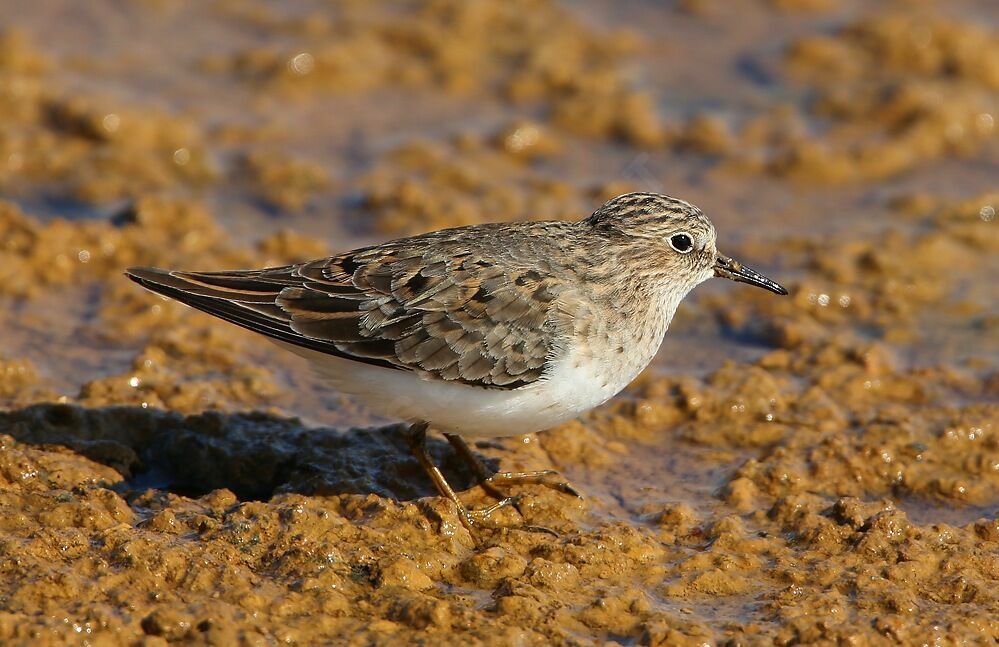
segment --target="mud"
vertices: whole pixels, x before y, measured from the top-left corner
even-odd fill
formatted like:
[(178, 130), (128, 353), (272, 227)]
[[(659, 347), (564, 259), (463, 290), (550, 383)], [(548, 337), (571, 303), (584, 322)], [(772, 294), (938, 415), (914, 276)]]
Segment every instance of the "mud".
[[(635, 3), (463, 2), (319, 3), (38, 2), (20, 9), (0, 41), (0, 642), (6, 644), (650, 644), (987, 644), (999, 639), (999, 324), (994, 278), (999, 272), (998, 15), (990, 2), (879, 4), (819, 1)], [(470, 535), (409, 455), (399, 428), (323, 387), (297, 359), (239, 329), (143, 292), (120, 275), (131, 264), (217, 269), (280, 264), (426, 229), (503, 219), (582, 217), (609, 196), (636, 189), (668, 191), (702, 206), (718, 226), (721, 249), (789, 285), (784, 300), (743, 286), (707, 284), (684, 302), (657, 360), (625, 393), (580, 420), (541, 434), (478, 444), (491, 467), (507, 470), (557, 468), (584, 493), (582, 500), (538, 486), (521, 486), (523, 517), (509, 508), (496, 515), (497, 528)], [(492, 503), (443, 440), (431, 439), (430, 451), (473, 508)]]

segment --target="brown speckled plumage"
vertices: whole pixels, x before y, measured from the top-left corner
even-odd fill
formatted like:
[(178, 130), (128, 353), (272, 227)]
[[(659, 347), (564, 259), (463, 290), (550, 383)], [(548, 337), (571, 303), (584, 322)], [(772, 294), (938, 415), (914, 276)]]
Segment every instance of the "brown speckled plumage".
[[(284, 342), (344, 358), (395, 369), (415, 371), (426, 377), (490, 388), (518, 388), (540, 380), (561, 338), (604, 329), (608, 311), (623, 318), (648, 317), (659, 292), (677, 271), (714, 262), (713, 229), (697, 209), (684, 202), (656, 194), (626, 194), (604, 205), (585, 221), (500, 223), (443, 230), (304, 263), (260, 270), (217, 272), (170, 271), (151, 268), (130, 268), (128, 275), (143, 286), (236, 324)], [(669, 255), (663, 237), (679, 228), (713, 238), (703, 254)]]
[[(189, 272), (139, 268), (130, 270), (130, 276), (150, 289), (237, 324), (283, 341), (346, 358), (393, 368), (416, 371), (445, 380), (496, 388), (517, 388), (540, 378), (556, 336), (557, 323), (551, 315), (553, 301), (576, 279), (574, 270), (558, 261), (566, 247), (575, 246), (576, 225), (560, 222), (481, 226), (440, 231), (301, 264), (251, 271), (217, 272)], [(553, 229), (562, 229), (563, 236), (551, 237)]]
[[(279, 341), (310, 360), (319, 373), (378, 412), (410, 421), (411, 449), (441, 493), (453, 501), (470, 529), (498, 508), (518, 502), (496, 490), (496, 483), (543, 482), (550, 472), (488, 474), (461, 437), (503, 436), (544, 429), (570, 419), (618, 394), (652, 360), (681, 299), (698, 284), (716, 274), (786, 294), (782, 287), (716, 251), (714, 228), (699, 210), (686, 202), (658, 194), (638, 193), (616, 197), (583, 221), (492, 224), (433, 232), (295, 265), (250, 271), (196, 272), (133, 267), (126, 275), (149, 289)], [(423, 440), (430, 425), (442, 431), (475, 468), (481, 483), (502, 500), (494, 506), (479, 512), (468, 511), (426, 453)], [(569, 485), (549, 482), (563, 492), (576, 493)]]

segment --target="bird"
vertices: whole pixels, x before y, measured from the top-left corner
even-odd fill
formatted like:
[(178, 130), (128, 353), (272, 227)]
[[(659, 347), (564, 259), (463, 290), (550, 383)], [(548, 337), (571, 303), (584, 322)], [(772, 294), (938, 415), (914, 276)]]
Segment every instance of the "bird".
[[(707, 279), (720, 276), (787, 296), (789, 291), (771, 279), (717, 251), (715, 227), (700, 209), (683, 200), (657, 193), (639, 192), (615, 196), (583, 220), (500, 222), (444, 229), (364, 247), (316, 260), (262, 269), (227, 271), (194, 271), (133, 267), (125, 275), (147, 289), (260, 334), (304, 358), (334, 389), (353, 396), (370, 411), (406, 422), (409, 447), (442, 496), (453, 501), (466, 528), (486, 526), (495, 510), (520, 503), (497, 486), (527, 482), (547, 485), (573, 496), (579, 493), (552, 470), (492, 473), (469, 447), (467, 440), (517, 435), (545, 430), (577, 417), (620, 393), (654, 359), (682, 298)], [(466, 507), (425, 450), (428, 431), (440, 431), (497, 503), (476, 511)]]

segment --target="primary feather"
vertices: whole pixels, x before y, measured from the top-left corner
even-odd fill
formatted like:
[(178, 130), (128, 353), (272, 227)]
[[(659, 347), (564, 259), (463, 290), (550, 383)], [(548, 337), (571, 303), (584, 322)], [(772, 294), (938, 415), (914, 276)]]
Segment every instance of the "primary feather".
[[(154, 268), (131, 268), (125, 273), (146, 288), (243, 327), (292, 345), (387, 368), (420, 372), (427, 377), (490, 388), (514, 389), (540, 380), (559, 330), (552, 318), (552, 303), (566, 287), (566, 267), (554, 272), (545, 259), (554, 256), (549, 228), (570, 223), (546, 223), (549, 236), (532, 235), (542, 223), (523, 223), (519, 225), (485, 226), (442, 231), (361, 249), (315, 261), (259, 270), (218, 272), (171, 271)], [(539, 262), (524, 264), (522, 258), (537, 258)], [(532, 254), (520, 254), (528, 246)]]

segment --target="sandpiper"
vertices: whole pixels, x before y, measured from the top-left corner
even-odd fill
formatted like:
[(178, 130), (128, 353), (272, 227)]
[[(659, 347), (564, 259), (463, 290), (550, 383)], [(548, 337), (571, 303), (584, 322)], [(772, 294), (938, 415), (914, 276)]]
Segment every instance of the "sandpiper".
[[(410, 447), (442, 495), (454, 502), (466, 527), (481, 524), (498, 508), (517, 504), (517, 498), (505, 496), (495, 486), (502, 483), (541, 482), (574, 495), (575, 491), (552, 471), (489, 474), (464, 439), (515, 435), (548, 429), (601, 404), (625, 388), (653, 360), (682, 297), (709, 277), (720, 276), (786, 295), (784, 287), (717, 251), (715, 228), (699, 209), (680, 199), (653, 193), (630, 193), (611, 199), (585, 220), (499, 223), (447, 229), (367, 247), (304, 263), (257, 270), (202, 272), (135, 267), (126, 275), (148, 289), (261, 334), (305, 358), (340, 391), (353, 395), (375, 412), (410, 422)], [(500, 502), (475, 512), (466, 508), (425, 451), (425, 436), (429, 429), (439, 430), (472, 467), (482, 485)]]

